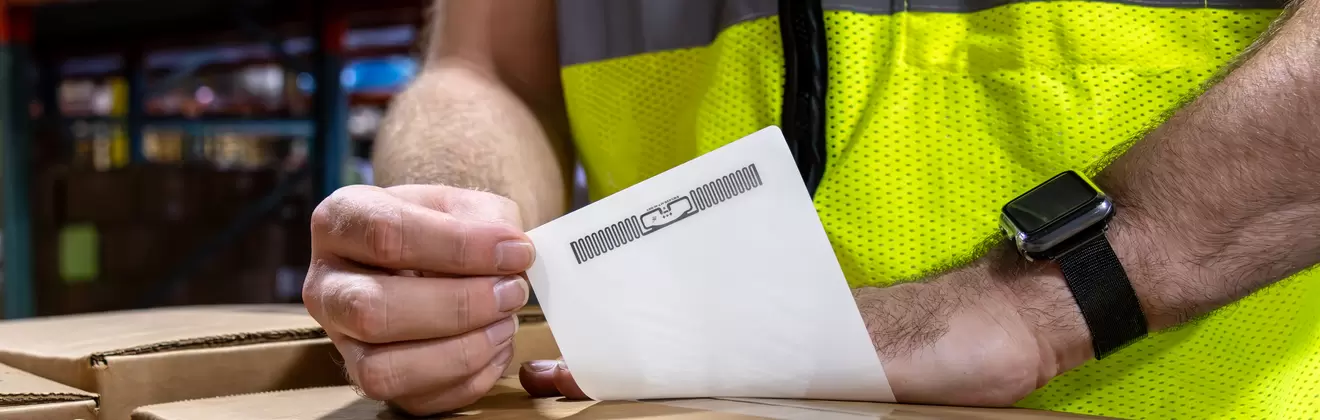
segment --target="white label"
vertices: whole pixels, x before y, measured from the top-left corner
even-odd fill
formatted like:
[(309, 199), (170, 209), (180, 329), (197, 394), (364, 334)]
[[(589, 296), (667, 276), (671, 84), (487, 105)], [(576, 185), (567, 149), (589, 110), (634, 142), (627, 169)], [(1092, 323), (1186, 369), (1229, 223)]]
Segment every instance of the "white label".
[(527, 273), (567, 365), (585, 394), (599, 400), (712, 397), (745, 397), (893, 401), (893, 395), (838, 262), (779, 128), (769, 127), (530, 231), (538, 259)]

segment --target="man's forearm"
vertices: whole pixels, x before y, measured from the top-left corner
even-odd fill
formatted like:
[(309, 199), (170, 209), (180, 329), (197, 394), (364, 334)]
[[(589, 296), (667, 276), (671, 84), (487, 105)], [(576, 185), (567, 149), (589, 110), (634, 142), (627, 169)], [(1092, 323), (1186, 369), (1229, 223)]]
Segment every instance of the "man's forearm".
[(486, 190), (509, 197), (519, 204), (525, 227), (533, 227), (559, 216), (567, 209), (566, 171), (561, 153), (554, 148), (538, 120), (513, 94), (466, 64), (456, 62), (429, 69), (404, 92), (395, 99), (377, 140), (373, 160), (379, 184), (383, 186), (406, 184), (438, 184)]
[[(1238, 68), (1139, 142), (1096, 177), (1097, 184), (1114, 198), (1118, 208), (1108, 236), (1128, 273), (1152, 331), (1169, 328), (1204, 314), (1320, 262), (1320, 0), (1294, 6), (1292, 16)], [(918, 283), (856, 291), (858, 304), (891, 378), (906, 382), (894, 385), (901, 401), (946, 402), (951, 391), (965, 385), (968, 404), (1004, 404), (1093, 357), (1088, 329), (1058, 270), (1050, 263), (1028, 263), (1008, 245), (1000, 245), (967, 267)], [(952, 365), (962, 377), (1011, 377), (1006, 386), (992, 387), (958, 383), (959, 377), (930, 379), (933, 372), (946, 374)], [(1036, 353), (1040, 360), (1014, 361), (1003, 358)], [(951, 345), (978, 349), (967, 353), (944, 352)]]
[(1118, 212), (1111, 239), (1122, 254), (1125, 265), (1139, 277), (1134, 283), (1153, 330), (1170, 327), (1206, 313), (1320, 261), (1320, 143), (1320, 1), (1296, 3), (1291, 17), (1243, 64), (1153, 132), (1102, 173), (1097, 182), (1115, 197)]
[[(440, 184), (486, 190), (509, 197), (520, 205), (525, 227), (530, 228), (561, 215), (567, 209), (570, 156), (566, 119), (558, 76), (553, 0), (436, 0), (423, 73), (393, 103), (376, 142), (374, 162), (380, 183), (386, 186), (413, 183)], [(490, 31), (492, 24), (504, 28), (499, 31)]]

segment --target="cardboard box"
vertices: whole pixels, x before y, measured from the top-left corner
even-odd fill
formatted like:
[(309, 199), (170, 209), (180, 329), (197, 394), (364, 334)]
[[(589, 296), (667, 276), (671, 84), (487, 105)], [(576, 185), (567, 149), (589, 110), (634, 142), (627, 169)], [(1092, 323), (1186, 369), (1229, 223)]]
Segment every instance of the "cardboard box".
[(126, 419), (134, 408), (144, 405), (200, 398), (298, 388), (347, 384), (341, 367), (334, 358), (337, 353), (322, 330), (300, 305), (238, 305), (203, 307), (185, 307), (79, 315), (0, 322), (0, 362), (63, 384), (100, 395), (100, 419)]
[(5, 365), (0, 365), (0, 420), (45, 420), (96, 419), (96, 395), (66, 386)]
[[(1021, 409), (995, 409), (847, 402), (755, 399), (689, 399), (639, 402), (629, 401), (568, 401), (561, 398), (531, 399), (521, 388), (516, 378), (503, 378), (485, 398), (457, 413), (436, 418), (462, 418), (474, 420), (538, 419), (797, 419), (848, 420), (877, 419), (1062, 419), (1094, 417)], [(142, 407), (133, 413), (133, 420), (219, 420), (223, 419), (280, 420), (384, 420), (409, 418), (389, 412), (382, 403), (365, 399), (350, 387), (342, 386), (206, 399)]]
[[(1093, 417), (1023, 409), (993, 409), (851, 402), (784, 400), (742, 398), (694, 399), (637, 402), (631, 401), (568, 401), (561, 398), (532, 399), (522, 389), (516, 377), (518, 364), (526, 360), (558, 358), (559, 353), (539, 308), (529, 307), (520, 312), (514, 360), (505, 376), (485, 398), (460, 412), (436, 418), (462, 417), (474, 420), (539, 418), (546, 419), (753, 419), (757, 418), (847, 420), (884, 418), (907, 419), (1061, 419)], [(211, 420), (234, 419), (267, 420), (399, 420), (410, 418), (391, 413), (383, 403), (366, 399), (348, 385), (243, 395), (185, 401), (141, 407), (132, 414), (132, 420)]]

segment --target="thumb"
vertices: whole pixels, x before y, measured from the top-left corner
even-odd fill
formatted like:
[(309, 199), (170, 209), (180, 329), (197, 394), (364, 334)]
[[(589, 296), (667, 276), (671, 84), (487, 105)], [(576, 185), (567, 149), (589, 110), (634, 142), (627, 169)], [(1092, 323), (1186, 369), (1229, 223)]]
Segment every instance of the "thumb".
[(533, 397), (549, 397), (562, 395), (571, 399), (589, 399), (576, 383), (567, 367), (562, 360), (536, 360), (523, 363), (519, 373), (520, 382), (526, 391)]

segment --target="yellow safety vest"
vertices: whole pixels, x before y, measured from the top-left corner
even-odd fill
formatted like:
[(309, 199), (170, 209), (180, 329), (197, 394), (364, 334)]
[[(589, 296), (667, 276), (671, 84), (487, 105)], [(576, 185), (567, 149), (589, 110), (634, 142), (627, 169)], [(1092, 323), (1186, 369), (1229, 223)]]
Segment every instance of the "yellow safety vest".
[[(1281, 3), (1267, 0), (1130, 0), (1094, 1), (938, 0), (825, 0), (828, 51), (827, 166), (814, 202), (852, 286), (885, 286), (898, 280), (920, 278), (971, 259), (980, 243), (996, 234), (999, 209), (1006, 201), (1062, 170), (1075, 168), (1094, 175), (1107, 154), (1121, 153), (1122, 144), (1163, 121), (1168, 112), (1193, 95), (1260, 35), (1281, 11)], [(559, 0), (560, 46), (568, 114), (593, 198), (605, 196), (769, 125), (779, 125), (785, 72), (775, 0)], [(1153, 334), (1109, 357), (1063, 374), (1018, 404), (1025, 407), (1130, 418), (1320, 418), (1320, 270), (1311, 269), (1181, 328)]]

